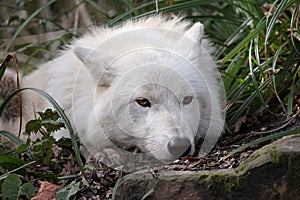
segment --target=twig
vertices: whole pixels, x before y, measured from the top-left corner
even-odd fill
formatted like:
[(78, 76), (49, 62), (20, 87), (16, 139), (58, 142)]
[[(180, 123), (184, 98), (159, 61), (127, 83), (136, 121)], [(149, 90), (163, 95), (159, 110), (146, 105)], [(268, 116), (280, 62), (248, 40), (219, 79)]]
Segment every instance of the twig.
[(1, 180), (10, 174), (15, 172), (23, 168), (35, 163), (37, 161), (32, 161), (19, 167), (15, 169), (4, 174), (0, 176), (0, 180)]
[[(17, 78), (17, 87), (18, 91), (21, 87), (20, 88), (19, 71), (19, 63), (15, 53), (9, 53), (9, 54), (5, 56), (5, 57), (0, 65), (0, 70), (2, 67), (4, 71), (2, 72), (4, 73), (7, 66), (11, 58), (12, 60), (13, 58), (14, 65), (15, 63)], [(22, 124), (22, 100), (21, 93), (18, 93), (19, 101), (19, 111), (20, 111), (19, 130), (18, 136), (19, 138), (21, 134)]]
[(159, 11), (159, 9), (158, 0), (155, 1), (156, 9), (156, 13), (160, 12)]

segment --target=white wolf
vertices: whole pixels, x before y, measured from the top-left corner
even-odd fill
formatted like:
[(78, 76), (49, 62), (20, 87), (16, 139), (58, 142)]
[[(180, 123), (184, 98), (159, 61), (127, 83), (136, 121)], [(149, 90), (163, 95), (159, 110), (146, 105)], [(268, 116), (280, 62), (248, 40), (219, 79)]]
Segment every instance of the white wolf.
[[(113, 28), (98, 28), (73, 41), (57, 58), (43, 65), (39, 69), (23, 79), (21, 87), (34, 87), (42, 89), (49, 93), (63, 108), (75, 127), (83, 144), (93, 155), (107, 148), (115, 148), (125, 152), (131, 149), (138, 149), (142, 152), (150, 155), (163, 162), (173, 161), (183, 155), (192, 155), (195, 151), (195, 143), (201, 137), (205, 138), (201, 151), (208, 151), (213, 147), (223, 128), (223, 118), (221, 112), (221, 81), (216, 67), (206, 50), (207, 42), (203, 37), (203, 26), (200, 22), (192, 24), (177, 16), (171, 19), (161, 16), (153, 16), (129, 21)], [(30, 92), (23, 92), (23, 103), (24, 121), (33, 118), (35, 112), (49, 107), (46, 101), (39, 96)], [(63, 131), (58, 132), (58, 136), (67, 136)]]

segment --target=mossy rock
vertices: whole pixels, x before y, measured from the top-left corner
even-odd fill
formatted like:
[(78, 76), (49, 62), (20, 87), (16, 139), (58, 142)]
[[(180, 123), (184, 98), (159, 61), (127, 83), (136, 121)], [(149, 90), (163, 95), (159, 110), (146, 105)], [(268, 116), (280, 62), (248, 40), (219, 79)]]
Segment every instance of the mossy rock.
[(158, 178), (147, 171), (141, 171), (125, 176), (117, 191), (117, 200), (140, 200), (148, 193), (146, 200), (201, 200), (208, 200), (239, 199), (248, 200), (259, 199), (263, 200), (268, 199), (281, 199), (300, 200), (300, 135), (296, 135), (281, 139), (256, 151), (236, 169), (197, 171), (198, 172), (187, 171), (158, 170)]

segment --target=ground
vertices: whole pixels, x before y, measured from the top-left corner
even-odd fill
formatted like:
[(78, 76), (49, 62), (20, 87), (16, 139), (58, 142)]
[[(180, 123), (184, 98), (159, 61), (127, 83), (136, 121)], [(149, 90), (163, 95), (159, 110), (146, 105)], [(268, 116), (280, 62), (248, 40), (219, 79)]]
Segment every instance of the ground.
[[(190, 157), (186, 157), (175, 163), (163, 167), (166, 169), (180, 171), (197, 171), (202, 170), (225, 169), (235, 168), (239, 166), (241, 162), (250, 156), (253, 152), (261, 147), (274, 141), (275, 140), (270, 140), (257, 145), (252, 146), (242, 151), (235, 154), (227, 159), (222, 159), (230, 152), (245, 144), (260, 138), (279, 132), (295, 129), (300, 127), (300, 120), (298, 116), (292, 119), (286, 120), (284, 116), (275, 116), (269, 115), (269, 118), (263, 120), (266, 115), (261, 115), (259, 116), (247, 119), (245, 123), (240, 127), (238, 133), (226, 133), (221, 137), (213, 150), (205, 158)], [(95, 169), (88, 172), (88, 179), (81, 189), (73, 198), (76, 199), (88, 198), (101, 199), (110, 199), (112, 196), (112, 190), (118, 179), (126, 174), (123, 172), (117, 171), (100, 164), (100, 169)], [(155, 170), (153, 170), (153, 176), (155, 176)], [(271, 130), (277, 130), (274, 132)]]

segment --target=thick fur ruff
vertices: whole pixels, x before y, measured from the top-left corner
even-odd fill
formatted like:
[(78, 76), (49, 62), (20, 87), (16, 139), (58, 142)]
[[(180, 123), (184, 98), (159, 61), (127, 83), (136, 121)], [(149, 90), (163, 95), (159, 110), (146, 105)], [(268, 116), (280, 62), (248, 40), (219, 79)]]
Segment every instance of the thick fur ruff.
[[(136, 148), (164, 162), (168, 162), (176, 159), (182, 155), (193, 154), (195, 150), (195, 141), (201, 137), (205, 139), (200, 152), (210, 151), (223, 129), (223, 121), (221, 110), (220, 80), (216, 66), (209, 56), (207, 42), (203, 37), (203, 26), (199, 23), (192, 24), (177, 17), (171, 19), (161, 16), (152, 16), (132, 21), (128, 21), (113, 28), (97, 28), (75, 40), (55, 59), (41, 66), (35, 72), (23, 78), (23, 87), (36, 87), (44, 90), (57, 100), (72, 122), (83, 144), (93, 155), (107, 148), (118, 148), (125, 150)], [(24, 122), (35, 117), (35, 112), (51, 106), (39, 96), (30, 92), (23, 92), (23, 102)], [(67, 132), (63, 130), (56, 134), (57, 137), (68, 136)]]

